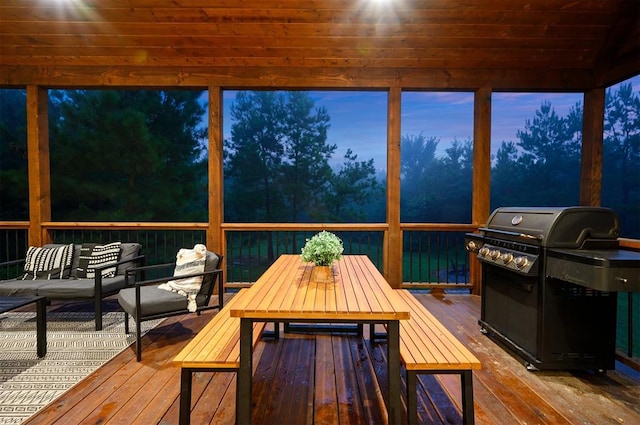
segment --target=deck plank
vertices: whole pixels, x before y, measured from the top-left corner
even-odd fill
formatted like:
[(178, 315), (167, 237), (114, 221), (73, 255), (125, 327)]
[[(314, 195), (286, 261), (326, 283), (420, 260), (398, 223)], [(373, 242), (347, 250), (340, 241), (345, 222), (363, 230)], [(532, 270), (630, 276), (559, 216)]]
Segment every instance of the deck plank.
[[(546, 371), (530, 372), (521, 363), (479, 332), (480, 301), (478, 297), (466, 295), (427, 295), (417, 294), (417, 298), (482, 362), (482, 369), (474, 372), (474, 391), (476, 424), (509, 425), (516, 423), (558, 424), (611, 423), (640, 423), (640, 374), (624, 367), (602, 374), (586, 372)], [(257, 423), (369, 424), (386, 422), (386, 411), (381, 399), (386, 393), (386, 351), (384, 343), (371, 343), (355, 336), (318, 334), (313, 336), (288, 334), (278, 340), (266, 339), (258, 344), (254, 353), (254, 417)], [(200, 315), (186, 315), (168, 319), (143, 337), (143, 362), (136, 362), (134, 348), (128, 348), (27, 421), (24, 425), (83, 423), (121, 424), (176, 424), (178, 419), (179, 369), (172, 364), (172, 359), (209, 320), (216, 310)], [(230, 373), (196, 373), (194, 378), (192, 424), (234, 424), (236, 376)], [(421, 423), (461, 423), (459, 379), (453, 376), (426, 376), (419, 376), (418, 409)]]

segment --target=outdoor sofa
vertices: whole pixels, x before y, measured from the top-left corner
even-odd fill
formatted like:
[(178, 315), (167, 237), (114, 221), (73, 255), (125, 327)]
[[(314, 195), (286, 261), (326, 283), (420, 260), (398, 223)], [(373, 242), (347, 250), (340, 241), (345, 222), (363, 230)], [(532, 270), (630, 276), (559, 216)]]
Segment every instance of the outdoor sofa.
[(0, 263), (0, 267), (8, 265), (24, 264), (24, 273), (14, 278), (0, 281), (0, 297), (16, 297), (45, 296), (47, 300), (94, 301), (95, 317), (95, 330), (102, 330), (102, 299), (117, 293), (126, 286), (126, 271), (131, 268), (144, 265), (144, 257), (141, 253), (142, 246), (138, 243), (130, 243), (113, 242), (106, 244), (48, 244), (41, 247), (29, 247), (25, 258), (4, 263)]

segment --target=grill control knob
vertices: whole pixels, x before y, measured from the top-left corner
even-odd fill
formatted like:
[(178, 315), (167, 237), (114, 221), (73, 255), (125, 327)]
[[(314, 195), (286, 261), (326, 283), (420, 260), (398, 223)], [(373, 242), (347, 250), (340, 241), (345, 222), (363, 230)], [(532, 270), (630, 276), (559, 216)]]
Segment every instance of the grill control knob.
[(478, 246), (475, 241), (469, 241), (466, 246), (466, 249), (471, 252), (476, 252), (478, 247)]
[(523, 268), (527, 266), (529, 262), (527, 258), (520, 256), (522, 257), (518, 257), (515, 259), (515, 263), (517, 267), (522, 269)]
[(486, 247), (482, 247), (479, 251), (479, 255), (483, 257), (486, 257), (489, 253), (490, 249)]
[(500, 251), (496, 250), (492, 250), (489, 254), (492, 260), (497, 260), (500, 256), (501, 255)]
[(501, 258), (504, 264), (508, 264), (512, 262), (514, 258), (513, 254), (511, 253), (504, 253)]

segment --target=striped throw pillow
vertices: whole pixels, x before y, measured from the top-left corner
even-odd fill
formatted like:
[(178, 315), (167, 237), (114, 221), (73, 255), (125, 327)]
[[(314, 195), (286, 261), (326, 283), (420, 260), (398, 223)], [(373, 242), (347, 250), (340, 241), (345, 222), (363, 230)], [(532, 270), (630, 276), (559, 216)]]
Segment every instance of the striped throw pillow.
[(68, 277), (70, 272), (74, 248), (72, 244), (55, 247), (38, 247), (32, 246), (28, 248), (25, 262), (23, 280), (48, 279), (58, 279)]
[(110, 265), (114, 267), (107, 267), (101, 271), (101, 276), (104, 278), (116, 277), (117, 264), (120, 258), (121, 242), (114, 242), (105, 245), (85, 244), (81, 248), (77, 273), (77, 278), (87, 278), (91, 279), (95, 278), (95, 268)]

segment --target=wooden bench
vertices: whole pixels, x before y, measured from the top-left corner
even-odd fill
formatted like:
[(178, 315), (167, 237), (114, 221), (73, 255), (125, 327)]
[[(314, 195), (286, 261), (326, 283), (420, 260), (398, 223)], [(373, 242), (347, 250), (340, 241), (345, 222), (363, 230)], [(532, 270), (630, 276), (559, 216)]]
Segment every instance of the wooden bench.
[[(172, 361), (181, 366), (180, 401), (180, 425), (190, 424), (191, 394), (193, 372), (237, 372), (240, 366), (240, 319), (236, 317), (231, 317), (229, 313), (231, 308), (240, 301), (242, 294), (247, 290), (243, 289), (235, 295), (189, 343), (183, 349)], [(253, 345), (254, 349), (259, 340), (266, 325), (266, 322), (253, 322)], [(274, 336), (278, 336), (277, 331)]]
[[(482, 368), (480, 361), (419, 302), (408, 290), (396, 290), (399, 297), (409, 307), (410, 315), (410, 320), (400, 320), (400, 356), (406, 371), (408, 424), (418, 424), (417, 403), (417, 374), (461, 374), (463, 424), (474, 424), (473, 388), (472, 371)], [(375, 333), (374, 325), (371, 325), (371, 341), (382, 335)]]

